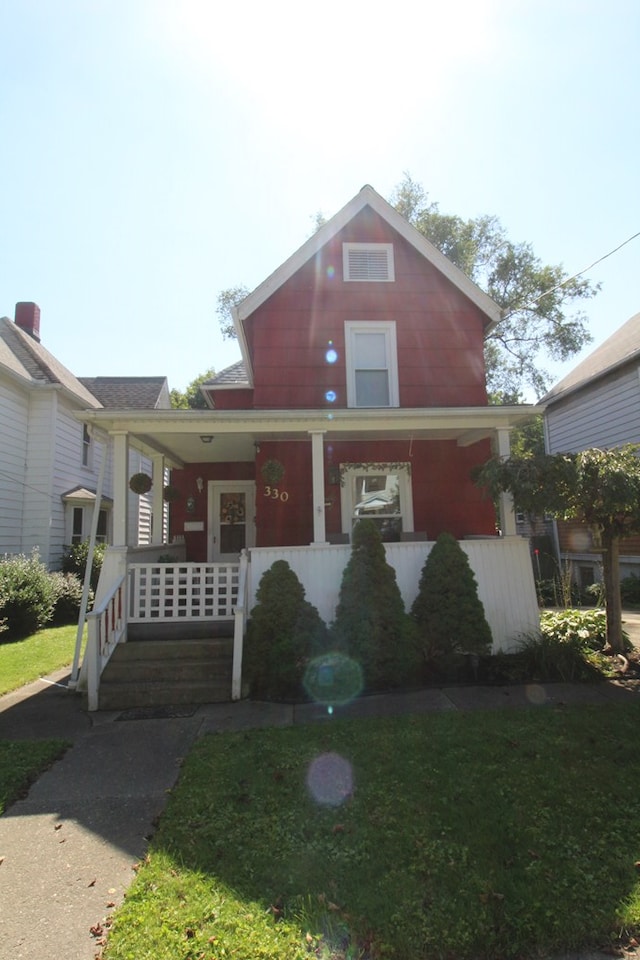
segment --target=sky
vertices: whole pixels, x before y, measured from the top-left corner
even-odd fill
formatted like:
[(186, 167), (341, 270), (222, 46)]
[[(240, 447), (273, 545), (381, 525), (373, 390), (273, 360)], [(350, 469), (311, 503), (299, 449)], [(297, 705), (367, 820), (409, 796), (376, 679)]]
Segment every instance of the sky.
[(221, 338), (216, 309), (218, 292), (236, 285), (257, 286), (310, 236), (316, 213), (331, 217), (368, 182), (387, 200), (408, 171), (444, 213), (467, 217), (497, 215), (512, 241), (527, 241), (544, 263), (561, 264), (570, 276), (607, 257), (584, 275), (603, 288), (585, 307), (593, 343), (568, 363), (547, 365), (555, 381), (640, 309), (640, 238), (624, 243), (640, 230), (640, 4), (635, 0), (396, 0), (390, 8), (374, 0), (325, 0), (318, 5), (282, 0), (223, 3), (207, 0), (0, 0), (0, 315), (13, 316), (16, 301), (30, 300), (41, 306), (41, 342), (77, 376), (165, 376), (179, 390), (210, 367), (219, 371), (240, 358), (238, 344)]

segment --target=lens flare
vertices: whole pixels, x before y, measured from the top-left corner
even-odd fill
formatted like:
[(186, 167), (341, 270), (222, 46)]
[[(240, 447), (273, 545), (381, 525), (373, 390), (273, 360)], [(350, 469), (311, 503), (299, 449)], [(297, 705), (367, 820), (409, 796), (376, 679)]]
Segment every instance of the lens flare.
[(305, 672), (303, 683), (308, 695), (315, 701), (331, 708), (349, 703), (361, 693), (363, 688), (363, 676), (361, 667), (356, 661), (338, 652), (334, 652), (318, 657), (310, 662)]
[(333, 265), (329, 265), (326, 270), (326, 274), (328, 279), (332, 279), (334, 277), (335, 273), (335, 268)]
[(334, 752), (330, 752), (321, 755), (314, 759), (309, 767), (306, 780), (308, 789), (313, 798), (321, 805), (335, 807), (340, 806), (353, 792), (353, 773), (351, 765), (346, 759)]
[(325, 398), (327, 402), (332, 403), (336, 402), (337, 397), (337, 393), (333, 390), (328, 390), (325, 394)]
[(338, 358), (337, 351), (333, 347), (329, 347), (326, 352), (325, 357), (327, 363), (332, 364), (336, 363)]

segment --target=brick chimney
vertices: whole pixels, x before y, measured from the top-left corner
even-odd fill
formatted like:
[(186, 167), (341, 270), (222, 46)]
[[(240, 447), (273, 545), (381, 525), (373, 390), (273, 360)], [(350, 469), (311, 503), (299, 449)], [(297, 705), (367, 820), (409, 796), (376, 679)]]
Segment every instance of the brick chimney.
[(30, 302), (17, 302), (15, 309), (15, 321), (16, 325), (38, 342), (40, 342), (40, 309), (37, 304)]

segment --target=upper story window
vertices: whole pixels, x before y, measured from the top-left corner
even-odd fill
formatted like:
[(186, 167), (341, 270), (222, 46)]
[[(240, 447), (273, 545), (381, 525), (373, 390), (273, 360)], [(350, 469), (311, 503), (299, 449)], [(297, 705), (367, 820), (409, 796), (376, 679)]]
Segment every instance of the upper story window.
[(345, 347), (347, 375), (347, 401), (349, 407), (399, 407), (399, 397), (397, 363), (396, 331), (394, 322), (347, 321), (345, 325)]
[(391, 282), (395, 280), (393, 245), (385, 243), (354, 243), (343, 243), (343, 277), (345, 281)]
[(91, 436), (87, 424), (84, 424), (82, 430), (82, 466), (87, 467), (91, 467), (91, 455), (92, 449)]

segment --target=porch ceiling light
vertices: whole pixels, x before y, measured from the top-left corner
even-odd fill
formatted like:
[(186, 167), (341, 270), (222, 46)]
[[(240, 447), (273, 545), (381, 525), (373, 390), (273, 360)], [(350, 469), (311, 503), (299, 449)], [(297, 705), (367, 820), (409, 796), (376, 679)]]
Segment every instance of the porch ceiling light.
[(200, 438), (203, 443), (208, 444), (212, 442), (215, 436), (211, 435), (200, 435)]

